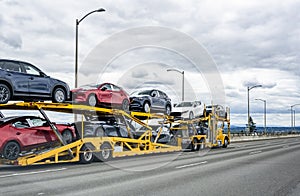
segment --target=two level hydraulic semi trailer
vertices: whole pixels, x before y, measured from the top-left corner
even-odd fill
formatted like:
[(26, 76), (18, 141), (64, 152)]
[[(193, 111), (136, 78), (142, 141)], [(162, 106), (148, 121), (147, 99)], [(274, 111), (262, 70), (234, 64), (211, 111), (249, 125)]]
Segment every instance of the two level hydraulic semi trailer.
[[(7, 104), (0, 105), (0, 110), (39, 110), (41, 114), (49, 124), (52, 130), (56, 135), (61, 145), (50, 148), (43, 148), (24, 154), (15, 160), (0, 159), (0, 164), (10, 164), (24, 166), (35, 164), (45, 164), (71, 162), (76, 162), (89, 163), (96, 159), (103, 161), (107, 161), (115, 157), (131, 156), (154, 153), (160, 153), (180, 151), (188, 147), (194, 150), (199, 150), (208, 147), (222, 146), (225, 147), (230, 143), (230, 119), (228, 114), (226, 118), (217, 116), (213, 110), (209, 115), (203, 117), (191, 120), (183, 120), (175, 121), (172, 117), (159, 114), (154, 114), (134, 112), (128, 113), (122, 110), (93, 107), (84, 105), (63, 104), (32, 102), (19, 102), (21, 103)], [(71, 113), (82, 116), (81, 121), (74, 123), (77, 137), (74, 142), (67, 144), (63, 137), (57, 129), (54, 123), (51, 122), (45, 111), (50, 111), (67, 113)], [(110, 137), (104, 134), (92, 135), (86, 134), (87, 130), (85, 124), (89, 121), (95, 119), (110, 119), (115, 118), (117, 123), (122, 124), (128, 132), (127, 137)], [(159, 138), (165, 126), (169, 127), (172, 137), (168, 143), (160, 143)], [(154, 137), (153, 133), (153, 129), (148, 122), (152, 119), (158, 119), (159, 127)], [(142, 128), (143, 132), (135, 135), (134, 125)], [(225, 128), (223, 123), (227, 123), (227, 133), (224, 133)]]

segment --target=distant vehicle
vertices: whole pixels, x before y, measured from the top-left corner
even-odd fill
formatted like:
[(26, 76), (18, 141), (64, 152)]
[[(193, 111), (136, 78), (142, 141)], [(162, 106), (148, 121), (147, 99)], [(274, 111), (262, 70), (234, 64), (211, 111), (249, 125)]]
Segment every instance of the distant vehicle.
[(104, 83), (100, 84), (92, 84), (86, 85), (76, 89), (71, 90), (73, 99), (76, 103), (84, 103), (91, 106), (118, 107), (122, 108), (124, 110), (128, 110), (129, 108), (129, 101), (128, 94), (120, 87), (110, 83)]
[(214, 109), (214, 113), (215, 112), (217, 116), (224, 118), (227, 118), (227, 113), (223, 106), (221, 105), (208, 105), (208, 107), (207, 105), (205, 109), (206, 111), (206, 116), (207, 116), (212, 113), (212, 109)]
[[(6, 159), (13, 160), (18, 158), (20, 153), (24, 151), (28, 151), (38, 147), (46, 145), (50, 145), (58, 141), (57, 137), (45, 119), (39, 117), (33, 116), (15, 116), (11, 117), (0, 118), (0, 155)], [(74, 128), (70, 125), (59, 124), (55, 124), (55, 125), (67, 143), (71, 143), (75, 139), (75, 135)]]
[(173, 109), (170, 115), (175, 117), (180, 117), (184, 119), (192, 119), (196, 117), (199, 117), (203, 115), (204, 107), (201, 103), (200, 101), (184, 101), (174, 105)]
[(4, 104), (11, 100), (20, 100), (24, 101), (31, 100), (37, 101), (42, 100), (51, 100), (58, 103), (64, 102), (70, 98), (70, 91), (69, 87), (65, 82), (52, 78), (48, 76), (39, 69), (33, 65), (26, 62), (19, 61), (13, 60), (0, 59), (0, 104)]
[(137, 91), (133, 92), (130, 96), (130, 110), (135, 111), (149, 112), (156, 111), (162, 112), (169, 115), (171, 112), (171, 99), (163, 92), (159, 90), (153, 89), (149, 90), (145, 90)]

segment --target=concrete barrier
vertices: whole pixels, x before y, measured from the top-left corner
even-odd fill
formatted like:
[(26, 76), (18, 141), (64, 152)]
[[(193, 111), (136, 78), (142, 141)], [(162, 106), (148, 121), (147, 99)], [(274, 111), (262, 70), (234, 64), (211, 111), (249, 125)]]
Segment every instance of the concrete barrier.
[(231, 142), (249, 141), (264, 140), (272, 139), (287, 138), (296, 137), (300, 137), (300, 135), (299, 133), (293, 134), (270, 134), (266, 135), (260, 134), (246, 135), (242, 134), (238, 134), (234, 133), (236, 134), (231, 134)]

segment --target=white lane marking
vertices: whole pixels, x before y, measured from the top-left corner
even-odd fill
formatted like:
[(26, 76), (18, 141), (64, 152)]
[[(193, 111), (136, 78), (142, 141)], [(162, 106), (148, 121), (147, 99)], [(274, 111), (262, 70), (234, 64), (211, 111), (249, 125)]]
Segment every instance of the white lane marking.
[(249, 155), (257, 154), (263, 152), (261, 151), (252, 151), (254, 152), (250, 152)]
[(190, 164), (179, 166), (176, 167), (176, 169), (179, 169), (189, 167), (195, 166), (203, 164), (206, 164), (207, 162), (208, 161), (204, 161), (202, 162)]
[(18, 173), (9, 174), (0, 176), (0, 178), (4, 178), (8, 177), (19, 176), (30, 175), (42, 173), (53, 172), (61, 171), (66, 169), (68, 168), (61, 168), (59, 169), (45, 170), (32, 172)]

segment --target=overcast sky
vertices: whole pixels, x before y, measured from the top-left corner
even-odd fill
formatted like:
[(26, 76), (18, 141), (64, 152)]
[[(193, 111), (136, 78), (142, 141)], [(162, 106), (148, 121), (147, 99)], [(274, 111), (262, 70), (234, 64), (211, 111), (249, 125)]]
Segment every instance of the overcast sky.
[[(255, 88), (250, 91), (251, 116), (258, 125), (263, 126), (263, 102), (254, 100), (258, 98), (267, 100), (267, 125), (282, 126), (290, 126), (290, 105), (300, 103), (300, 1), (293, 0), (281, 1), (277, 0), (235, 1), (207, 1), (127, 0), (114, 1), (104, 0), (75, 1), (69, 0), (0, 0), (0, 58), (17, 59), (30, 62), (37, 66), (49, 75), (65, 81), (73, 88), (74, 82), (75, 20), (81, 18), (90, 11), (103, 7), (107, 12), (95, 13), (85, 18), (79, 26), (79, 58), (80, 72), (85, 72), (85, 64), (95, 57), (105, 59), (106, 64), (90, 66), (98, 76), (97, 80), (93, 79), (89, 82), (107, 81), (118, 84), (130, 93), (136, 88), (146, 87), (153, 88), (160, 88), (167, 92), (175, 102), (181, 100), (181, 74), (174, 72), (166, 72), (166, 68), (170, 67), (185, 71), (186, 99), (199, 99), (208, 105), (214, 98), (210, 95), (217, 85), (221, 86), (225, 93), (225, 104), (231, 107), (231, 118), (232, 124), (245, 126), (247, 119), (247, 86), (261, 84), (264, 88)], [(133, 42), (121, 32), (128, 32), (132, 29), (146, 27), (166, 28), (159, 36), (150, 30), (136, 37), (135, 41), (153, 36), (143, 47), (129, 48), (122, 47)], [(190, 48), (179, 37), (181, 36), (186, 40), (194, 40), (198, 45)], [(217, 71), (213, 76), (207, 74), (205, 69), (216, 66)], [(196, 60), (192, 58), (200, 56), (207, 60), (203, 65), (198, 65)], [(219, 76), (223, 80), (217, 84), (209, 83)], [(169, 30), (173, 31), (169, 37), (162, 36)], [(300, 117), (296, 117), (296, 125), (300, 125)], [(113, 45), (109, 50), (103, 46)], [(300, 112), (300, 106), (297, 107), (296, 112)], [(161, 44), (157, 45), (157, 37)], [(195, 55), (195, 47), (199, 55)], [(155, 39), (156, 43), (149, 43)], [(87, 82), (83, 79), (80, 83)]]

